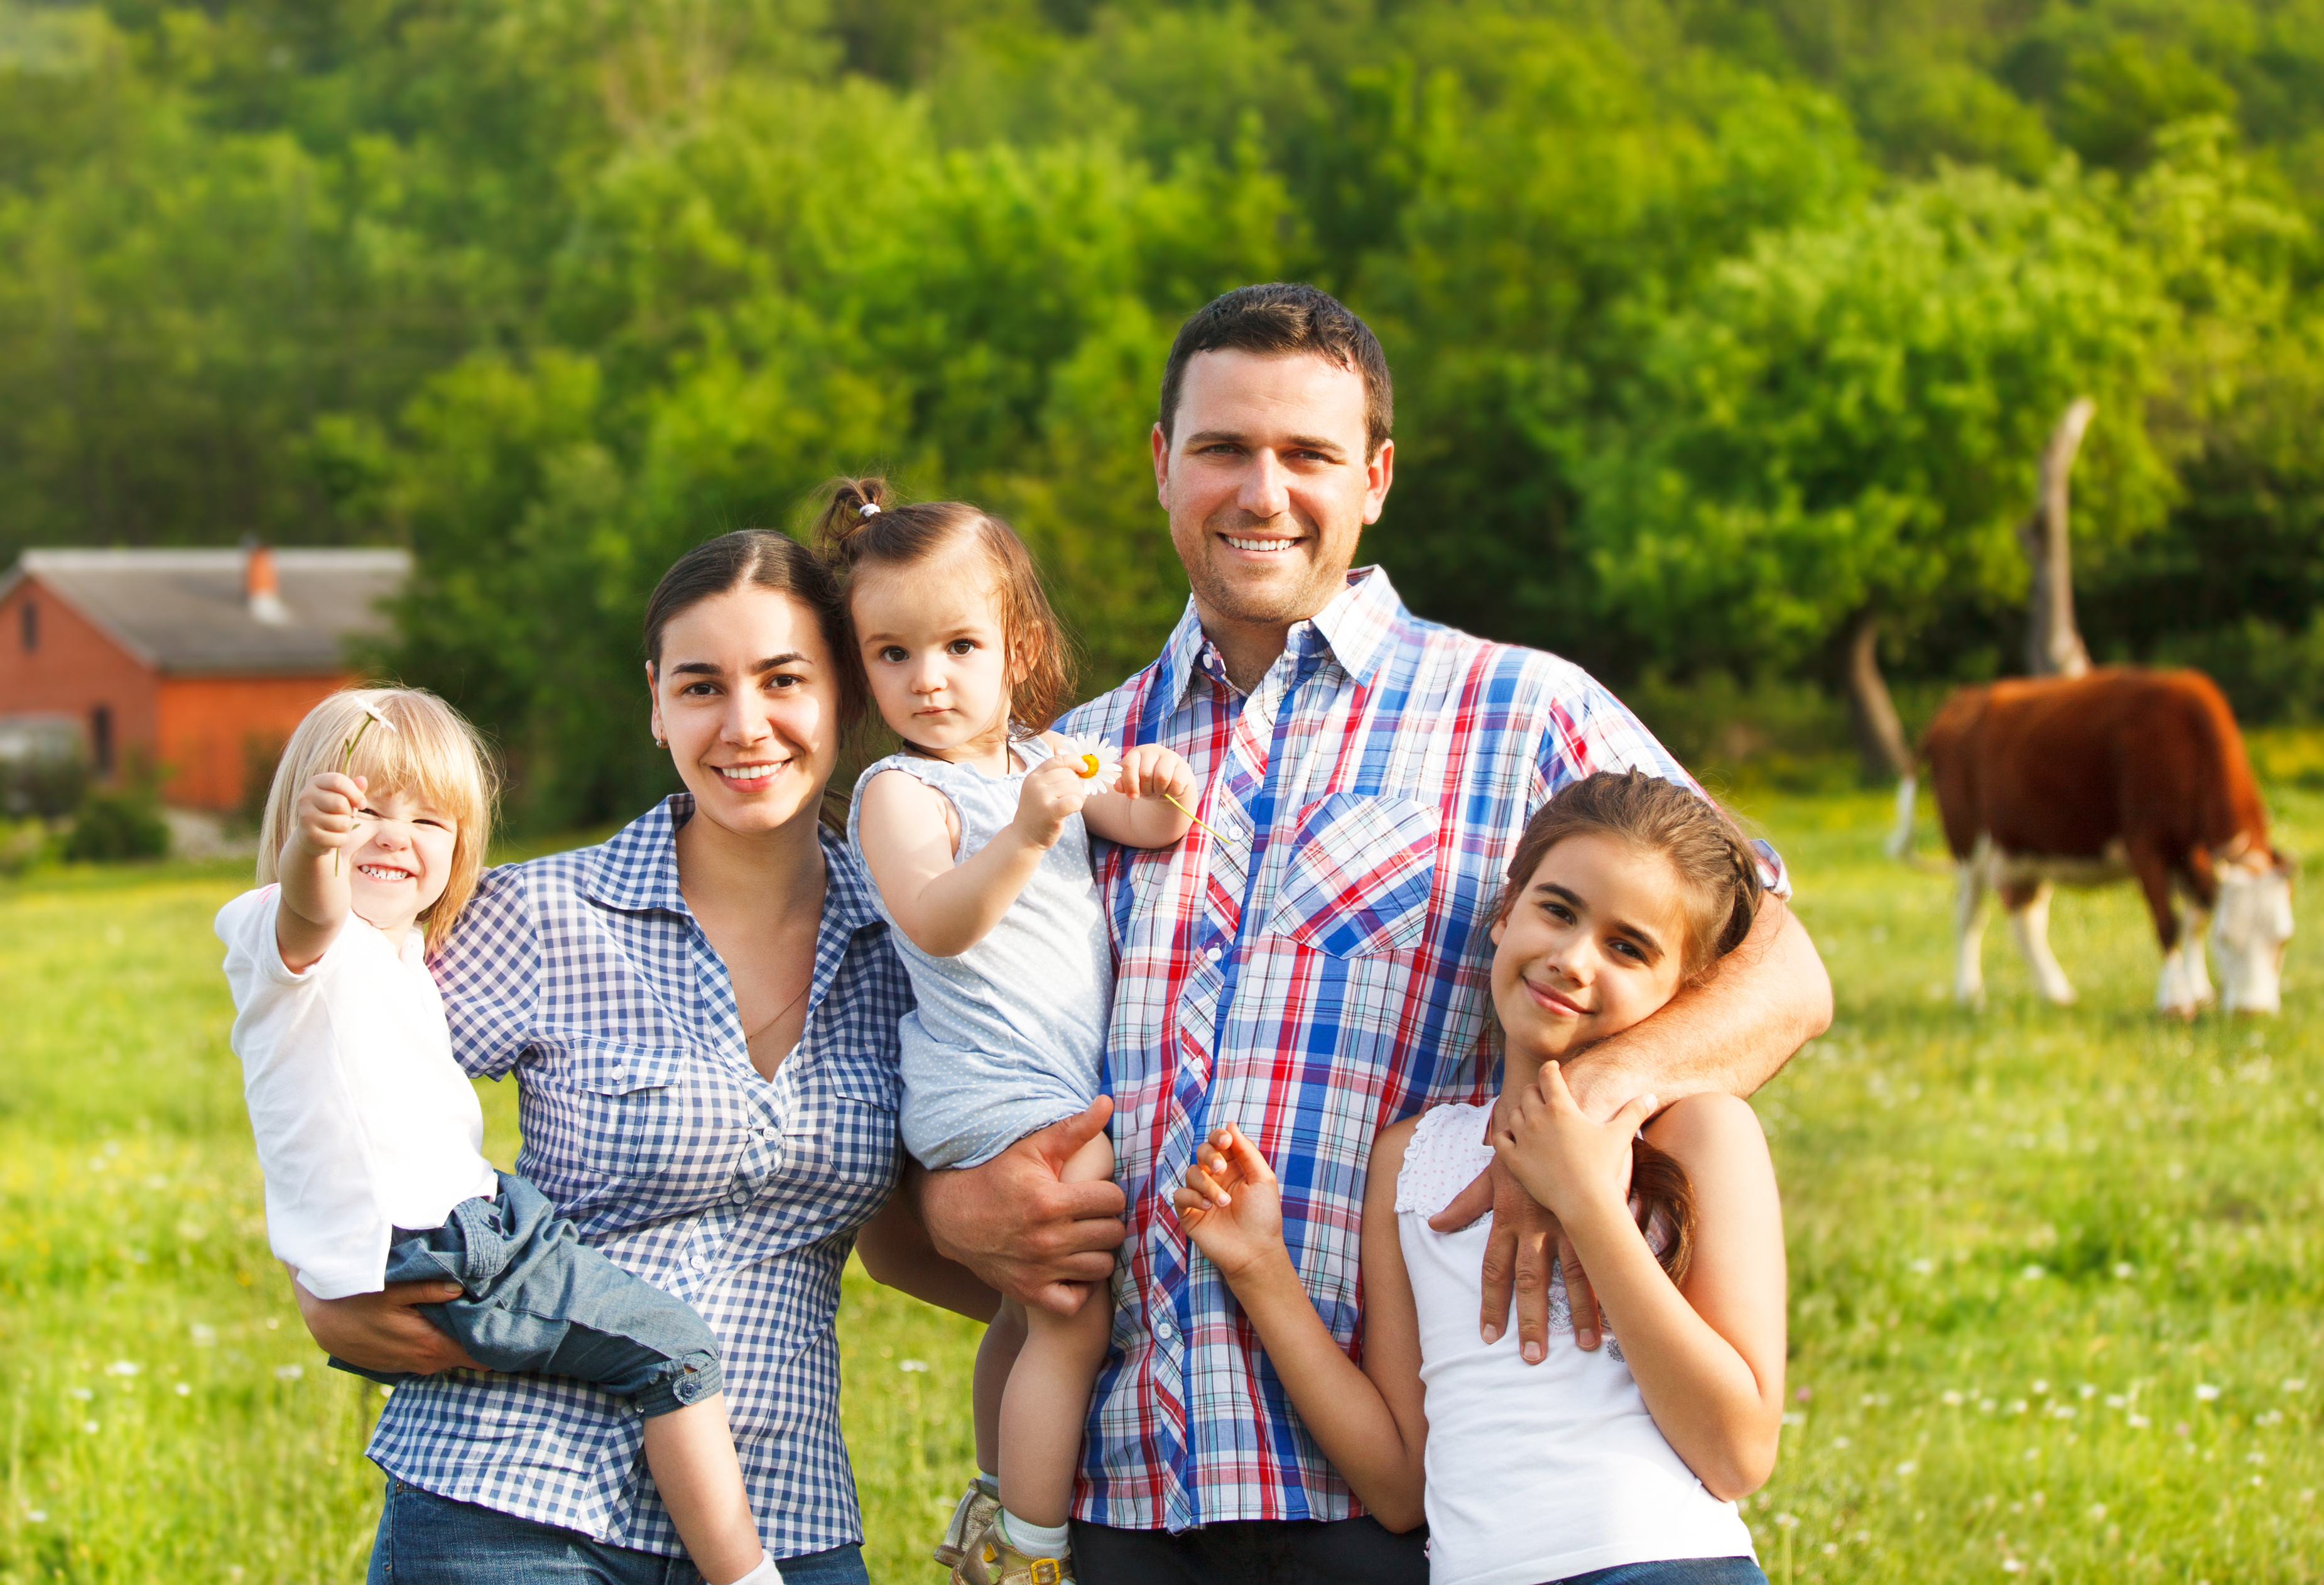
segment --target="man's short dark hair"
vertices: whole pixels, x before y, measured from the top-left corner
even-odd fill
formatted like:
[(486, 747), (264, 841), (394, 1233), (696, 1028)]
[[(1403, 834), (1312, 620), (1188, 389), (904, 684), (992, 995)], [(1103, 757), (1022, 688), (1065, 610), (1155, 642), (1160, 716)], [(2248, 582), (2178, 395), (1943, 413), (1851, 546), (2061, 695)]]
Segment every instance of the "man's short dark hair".
[(1240, 288), (1216, 298), (1184, 323), (1171, 348), (1161, 384), (1159, 421), (1167, 445), (1174, 441), (1175, 420), (1186, 366), (1195, 355), (1214, 350), (1238, 350), (1262, 355), (1310, 355), (1360, 373), (1365, 388), (1366, 455), (1372, 457), (1390, 437), (1394, 405), (1388, 366), (1377, 338), (1364, 322), (1330, 295), (1305, 283), (1274, 283)]

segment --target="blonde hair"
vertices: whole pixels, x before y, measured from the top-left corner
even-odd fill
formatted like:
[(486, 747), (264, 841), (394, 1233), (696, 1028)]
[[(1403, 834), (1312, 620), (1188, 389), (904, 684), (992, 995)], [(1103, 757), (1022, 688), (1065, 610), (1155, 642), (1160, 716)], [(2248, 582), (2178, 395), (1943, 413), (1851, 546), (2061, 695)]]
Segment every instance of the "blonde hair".
[(260, 834), (255, 878), (262, 886), (279, 880), (279, 855), (291, 831), (300, 788), (318, 773), (341, 770), (345, 746), (375, 710), (392, 731), (374, 723), (362, 735), (345, 773), (365, 779), (369, 790), (413, 789), (453, 821), (456, 841), (447, 882), (441, 896), (420, 915), (428, 951), (439, 947), (475, 888), (488, 847), (499, 779), (488, 750), (474, 727), (442, 699), (422, 689), (383, 687), (345, 689), (324, 699), (309, 713), (286, 743), (272, 784)]

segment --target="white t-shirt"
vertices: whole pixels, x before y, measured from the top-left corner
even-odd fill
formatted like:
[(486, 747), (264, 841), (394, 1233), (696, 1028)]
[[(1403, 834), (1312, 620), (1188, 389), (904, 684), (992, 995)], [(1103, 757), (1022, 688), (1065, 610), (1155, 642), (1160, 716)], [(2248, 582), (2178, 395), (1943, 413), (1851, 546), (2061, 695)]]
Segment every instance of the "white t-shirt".
[(400, 953), (377, 928), (352, 916), (322, 959), (297, 975), (286, 969), (275, 937), (279, 888), (269, 886), (240, 896), (220, 910), (214, 927), (227, 949), (224, 965), (237, 1010), (230, 1041), (244, 1065), (245, 1097), (263, 1175), (270, 1247), (315, 1295), (327, 1299), (382, 1290), (392, 1230), (440, 1227), (461, 1201), (497, 1193), (497, 1175), (482, 1152), (482, 1110), (469, 1080), (454, 1060), (441, 998), (424, 964), (420, 931), (408, 932)]
[(1488, 1108), (1449, 1104), (1425, 1114), (1408, 1145), (1397, 1182), (1396, 1210), (1419, 1323), (1427, 1424), (1425, 1464), (1432, 1585), (1533, 1585), (1630, 1562), (1755, 1555), (1750, 1534), (1735, 1505), (1712, 1497), (1663, 1437), (1612, 1338), (1594, 1352), (1574, 1347), (1562, 1283), (1553, 1279), (1552, 1338), (1545, 1362), (1524, 1365), (1515, 1328), (1489, 1347), (1480, 1337), (1480, 1272), (1490, 1218), (1454, 1233), (1437, 1233), (1426, 1222), (1494, 1159), (1484, 1138)]

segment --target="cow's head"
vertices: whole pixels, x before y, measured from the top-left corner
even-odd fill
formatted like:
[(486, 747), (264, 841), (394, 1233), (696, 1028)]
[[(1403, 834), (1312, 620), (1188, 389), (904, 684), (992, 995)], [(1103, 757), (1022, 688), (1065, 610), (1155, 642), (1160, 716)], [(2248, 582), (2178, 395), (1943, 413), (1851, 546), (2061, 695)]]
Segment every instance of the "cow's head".
[(2218, 895), (2212, 929), (2212, 943), (2218, 963), (2222, 1004), (2226, 1011), (2273, 1014), (2280, 1010), (2282, 960), (2293, 926), (2291, 898), (2293, 863), (2288, 855), (2260, 850), (2218, 865)]

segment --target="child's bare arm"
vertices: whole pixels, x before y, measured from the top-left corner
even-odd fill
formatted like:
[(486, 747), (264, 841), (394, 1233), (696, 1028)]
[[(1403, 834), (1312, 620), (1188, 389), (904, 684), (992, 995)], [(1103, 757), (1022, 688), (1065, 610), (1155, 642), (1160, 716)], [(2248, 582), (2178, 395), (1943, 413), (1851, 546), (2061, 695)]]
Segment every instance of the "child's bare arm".
[(1748, 1104), (1725, 1094), (1695, 1095), (1674, 1105), (1648, 1130), (1649, 1138), (1678, 1160), (1693, 1185), (1696, 1213), (1694, 1252), (1683, 1290), (1671, 1283), (1631, 1216), (1614, 1169), (1653, 1099), (1640, 1097), (1601, 1127), (1579, 1110), (1554, 1063), (1519, 1098), (1495, 1144), (1515, 1175), (1560, 1221), (1572, 1239), (1657, 1427), (1711, 1493), (1723, 1499), (1740, 1498), (1763, 1484), (1773, 1469), (1779, 1431), (1785, 1352), (1785, 1281), (1780, 1202), (1763, 1134)]
[[(1092, 833), (1122, 845), (1150, 849), (1167, 847), (1181, 840), (1191, 827), (1191, 814), (1197, 794), (1191, 769), (1178, 753), (1160, 745), (1151, 744), (1132, 748), (1122, 756), (1120, 776), (1113, 789), (1091, 796), (1082, 812)], [(1062, 741), (1048, 733), (1054, 748)]]
[(1372, 1515), (1392, 1532), (1406, 1532), (1422, 1523), (1425, 1431), (1416, 1316), (1396, 1231), (1395, 1181), (1412, 1128), (1403, 1124), (1383, 1135), (1375, 1149), (1364, 1213), (1364, 1367), (1356, 1367), (1323, 1324), (1300, 1281), (1281, 1236), (1279, 1190), (1266, 1160), (1237, 1129), (1222, 1129), (1201, 1153), (1172, 1202), (1190, 1238), (1218, 1267), (1256, 1330), (1278, 1378), (1316, 1442)]
[(276, 923), (277, 945), (286, 969), (300, 973), (320, 959), (342, 928), (349, 914), (351, 866), (342, 855), (362, 841), (358, 812), (364, 806), (365, 781), (327, 770), (312, 777), (300, 792), (290, 833), (278, 859), (281, 891)]
[(865, 862), (893, 919), (915, 945), (935, 956), (954, 956), (982, 940), (1020, 894), (1071, 815), (1079, 810), (1085, 795), (1070, 765), (1054, 759), (1028, 774), (1020, 794), (1019, 816), (975, 853), (954, 862), (957, 825), (948, 799), (904, 770), (890, 770), (874, 778), (865, 789), (858, 826)]

